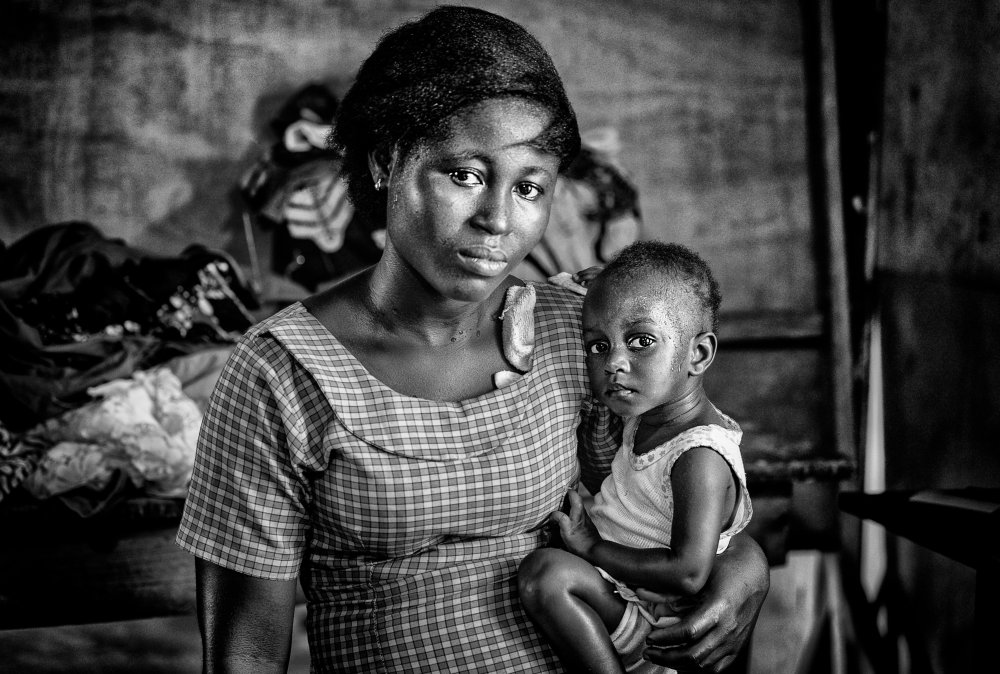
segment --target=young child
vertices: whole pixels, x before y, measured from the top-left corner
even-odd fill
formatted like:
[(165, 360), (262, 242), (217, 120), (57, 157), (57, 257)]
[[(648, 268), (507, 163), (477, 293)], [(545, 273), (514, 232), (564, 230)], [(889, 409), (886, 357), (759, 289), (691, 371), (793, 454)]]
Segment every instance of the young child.
[(695, 596), (710, 575), (715, 555), (726, 549), (730, 538), (746, 526), (752, 513), (739, 446), (742, 434), (738, 424), (715, 408), (704, 391), (702, 377), (714, 359), (717, 347), (716, 325), (720, 296), (716, 281), (704, 260), (681, 245), (642, 241), (625, 248), (589, 285), (583, 308), (583, 334), (593, 394), (624, 420), (623, 440), (608, 476), (587, 510), (576, 490), (568, 493), (569, 513), (553, 513), (566, 549), (544, 548), (529, 554), (518, 571), (522, 601), (531, 618), (551, 642), (568, 672), (659, 672), (670, 671), (642, 659), (646, 635), (671, 619), (656, 619), (634, 590), (639, 588), (676, 598)]

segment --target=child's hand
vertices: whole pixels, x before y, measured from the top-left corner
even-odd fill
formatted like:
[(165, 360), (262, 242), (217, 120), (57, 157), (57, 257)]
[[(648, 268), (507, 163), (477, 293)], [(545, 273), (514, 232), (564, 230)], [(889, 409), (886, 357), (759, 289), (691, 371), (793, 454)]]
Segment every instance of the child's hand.
[(652, 612), (658, 623), (662, 620), (676, 619), (689, 613), (699, 606), (700, 599), (698, 595), (694, 597), (672, 594), (668, 592), (656, 592), (641, 588), (636, 588), (637, 597), (652, 606)]
[(591, 551), (595, 545), (602, 541), (601, 537), (586, 511), (581, 496), (574, 490), (570, 490), (567, 495), (570, 508), (568, 514), (561, 512), (553, 512), (549, 519), (558, 525), (562, 540), (568, 550), (590, 562)]
[(577, 272), (572, 276), (572, 280), (582, 286), (587, 287), (593, 279), (597, 277), (599, 273), (603, 270), (603, 266), (597, 265)]

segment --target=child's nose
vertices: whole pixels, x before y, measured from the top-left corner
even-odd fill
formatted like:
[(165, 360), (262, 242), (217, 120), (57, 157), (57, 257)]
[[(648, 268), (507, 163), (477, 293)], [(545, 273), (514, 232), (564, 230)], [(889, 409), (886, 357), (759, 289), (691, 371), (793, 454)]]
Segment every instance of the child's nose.
[(630, 366), (630, 362), (627, 350), (623, 349), (611, 349), (608, 357), (605, 363), (605, 370), (609, 373), (620, 372), (627, 372)]

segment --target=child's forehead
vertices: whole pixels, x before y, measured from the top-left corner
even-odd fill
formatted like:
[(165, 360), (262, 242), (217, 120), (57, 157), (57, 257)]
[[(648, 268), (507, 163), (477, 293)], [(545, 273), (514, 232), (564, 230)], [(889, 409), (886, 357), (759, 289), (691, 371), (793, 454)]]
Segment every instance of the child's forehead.
[(593, 301), (612, 306), (627, 304), (631, 306), (651, 306), (668, 301), (673, 296), (677, 295), (676, 291), (671, 291), (671, 285), (666, 278), (652, 270), (644, 270), (641, 274), (619, 275), (603, 278), (599, 276), (589, 292), (585, 302)]
[(648, 321), (673, 323), (672, 317), (681, 309), (675, 298), (670, 297), (657, 288), (651, 287), (644, 288), (624, 287), (618, 283), (610, 286), (599, 286), (590, 291), (584, 305), (585, 323), (601, 322), (630, 323)]

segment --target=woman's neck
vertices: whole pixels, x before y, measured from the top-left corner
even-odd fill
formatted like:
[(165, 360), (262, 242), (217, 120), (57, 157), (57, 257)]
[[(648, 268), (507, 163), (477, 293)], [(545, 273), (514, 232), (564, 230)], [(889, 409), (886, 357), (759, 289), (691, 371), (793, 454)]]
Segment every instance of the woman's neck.
[(465, 341), (474, 338), (485, 329), (490, 329), (502, 309), (505, 292), (511, 281), (503, 280), (489, 296), (481, 300), (464, 301), (447, 298), (438, 293), (401, 261), (382, 260), (371, 269), (367, 275), (362, 302), (375, 327), (402, 338), (409, 338), (431, 345), (441, 345)]

